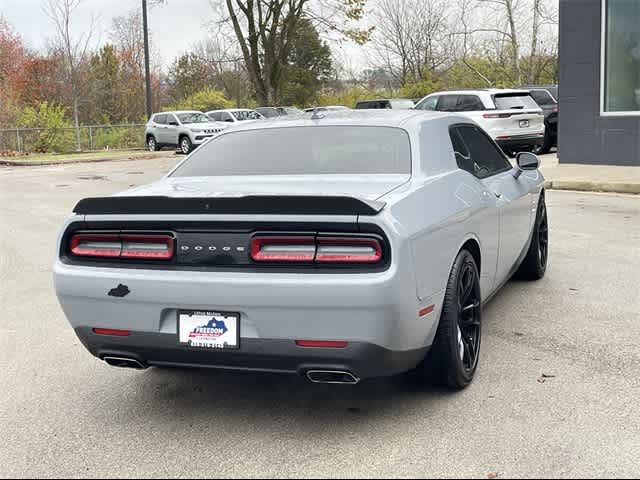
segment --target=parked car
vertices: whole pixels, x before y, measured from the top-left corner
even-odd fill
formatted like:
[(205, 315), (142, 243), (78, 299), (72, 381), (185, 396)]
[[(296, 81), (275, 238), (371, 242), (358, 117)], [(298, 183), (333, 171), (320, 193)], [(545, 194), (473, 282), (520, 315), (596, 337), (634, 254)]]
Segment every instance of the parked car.
[(373, 100), (369, 100), (357, 102), (355, 109), (412, 109), (415, 107), (415, 103), (410, 99), (377, 99)]
[(319, 107), (315, 107), (307, 108), (303, 111), (306, 113), (310, 113), (316, 111), (350, 111), (351, 109), (347, 107), (343, 106), (321, 106)]
[(491, 89), (478, 90), (452, 91), (434, 93), (426, 97), (416, 105), (416, 110), (424, 110), (460, 113), (470, 118), (482, 126), (506, 153), (511, 156), (520, 151), (534, 151), (543, 144), (545, 134), (544, 115), (542, 110), (528, 92), (523, 90)]
[(61, 229), (54, 268), (54, 284), (60, 304), (83, 345), (97, 357), (116, 367), (191, 366), (297, 373), (314, 382), (355, 384), (364, 378), (393, 375), (415, 369), (416, 378), (426, 382), (433, 372), (448, 387), (460, 389), (472, 382), (480, 356), (483, 305), (515, 273), (530, 280), (544, 277), (548, 255), (548, 233), (544, 185), (534, 153), (520, 153), (515, 169), (491, 138), (474, 122), (458, 114), (441, 115), (407, 111), (378, 111), (335, 117), (325, 116), (310, 124), (306, 118), (248, 123), (229, 129), (204, 144), (163, 179), (111, 197), (82, 199)]
[(553, 86), (533, 86), (523, 87), (523, 89), (528, 90), (535, 101), (543, 110), (545, 118), (545, 135), (543, 144), (537, 147), (534, 152), (538, 154), (547, 154), (555, 146), (557, 146), (558, 130), (558, 118), (559, 114), (558, 101), (558, 85)]
[(300, 115), (304, 113), (303, 111), (295, 107), (259, 107), (255, 110), (266, 118), (274, 118), (282, 116), (296, 115)]
[(151, 151), (156, 151), (163, 147), (178, 147), (182, 153), (187, 154), (207, 140), (227, 128), (229, 124), (214, 122), (204, 113), (197, 111), (177, 111), (154, 114), (147, 124), (145, 134), (147, 148)]
[(221, 122), (232, 123), (260, 120), (266, 118), (256, 111), (251, 109), (225, 109), (223, 110), (218, 110), (210, 111), (206, 113), (212, 121)]

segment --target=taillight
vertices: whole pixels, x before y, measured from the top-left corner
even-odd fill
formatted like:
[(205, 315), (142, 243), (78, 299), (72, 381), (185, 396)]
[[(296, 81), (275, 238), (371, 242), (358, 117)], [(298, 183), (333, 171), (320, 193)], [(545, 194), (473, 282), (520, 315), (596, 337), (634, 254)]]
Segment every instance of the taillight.
[(74, 256), (101, 258), (118, 258), (160, 260), (168, 260), (174, 257), (174, 240), (170, 235), (118, 234), (85, 234), (81, 233), (73, 236), (70, 243), (70, 251)]
[(338, 237), (334, 238), (318, 238), (318, 246), (316, 256), (316, 261), (322, 263), (378, 263), (382, 258), (382, 248), (378, 239), (368, 238), (361, 238)]
[(131, 332), (127, 330), (106, 329), (104, 328), (94, 328), (93, 331), (94, 334), (104, 336), (111, 336), (126, 337), (130, 336)]
[(487, 113), (482, 116), (486, 119), (502, 119), (509, 118), (513, 115), (509, 113), (491, 114)]
[(294, 236), (280, 237), (260, 236), (253, 238), (251, 246), (251, 258), (257, 262), (265, 262), (324, 263), (377, 263), (382, 259), (383, 253), (380, 241), (374, 238), (348, 237), (328, 237)]
[(314, 260), (316, 251), (315, 238), (302, 236), (298, 237), (257, 237), (253, 238), (251, 246), (251, 256), (254, 261), (261, 262), (313, 262)]
[(118, 235), (84, 234), (79, 234), (72, 237), (70, 247), (71, 253), (77, 256), (112, 258), (116, 258), (120, 256), (122, 248), (122, 244)]
[(173, 238), (169, 236), (133, 235), (121, 235), (122, 245), (122, 249), (121, 258), (128, 258), (153, 259), (166, 260), (173, 258)]

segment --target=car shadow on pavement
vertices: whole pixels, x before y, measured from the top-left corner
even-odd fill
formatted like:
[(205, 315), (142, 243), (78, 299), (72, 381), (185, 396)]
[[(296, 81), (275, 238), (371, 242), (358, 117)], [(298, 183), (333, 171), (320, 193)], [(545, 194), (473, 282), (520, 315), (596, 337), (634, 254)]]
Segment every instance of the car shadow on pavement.
[(157, 404), (146, 412), (163, 411), (167, 408), (177, 411), (184, 417), (201, 416), (202, 412), (215, 411), (216, 419), (223, 413), (228, 419), (238, 415), (245, 417), (288, 417), (300, 422), (320, 420), (333, 423), (338, 426), (344, 423), (359, 422), (370, 417), (393, 416), (398, 409), (424, 408), (425, 403), (444, 401), (457, 393), (434, 387), (420, 387), (412, 384), (403, 376), (368, 380), (356, 385), (333, 385), (313, 384), (302, 378), (294, 375), (263, 373), (231, 372), (203, 369), (199, 370), (179, 369), (151, 369), (140, 376), (144, 388), (137, 389), (139, 395), (144, 396), (144, 403), (149, 406), (152, 401)]

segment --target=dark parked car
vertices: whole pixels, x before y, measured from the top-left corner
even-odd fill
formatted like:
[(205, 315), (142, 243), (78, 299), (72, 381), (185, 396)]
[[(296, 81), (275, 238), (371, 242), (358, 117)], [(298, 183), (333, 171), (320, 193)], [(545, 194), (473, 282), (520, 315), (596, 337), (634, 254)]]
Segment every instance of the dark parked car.
[(300, 115), (304, 113), (303, 111), (295, 107), (259, 107), (255, 109), (255, 110), (266, 118), (272, 118), (290, 115)]
[(540, 154), (548, 154), (552, 147), (557, 146), (558, 118), (558, 85), (555, 86), (532, 86), (524, 87), (523, 89), (530, 91), (531, 95), (539, 106), (543, 109), (545, 117), (545, 123), (546, 129), (544, 143), (535, 149), (535, 153)]
[(412, 109), (415, 107), (415, 103), (410, 99), (378, 99), (372, 100), (362, 101), (358, 102), (355, 108), (358, 109)]

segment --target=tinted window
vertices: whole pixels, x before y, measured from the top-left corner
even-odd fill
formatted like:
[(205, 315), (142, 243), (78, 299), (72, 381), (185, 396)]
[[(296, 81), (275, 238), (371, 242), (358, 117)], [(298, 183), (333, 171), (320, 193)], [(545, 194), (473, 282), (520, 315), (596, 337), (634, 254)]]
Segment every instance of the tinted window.
[(166, 118), (166, 123), (169, 124), (177, 124), (178, 122), (176, 118), (173, 114), (168, 114)]
[(480, 128), (470, 125), (457, 127), (459, 133), (466, 146), (471, 158), (471, 162), (465, 170), (469, 171), (477, 177), (482, 179), (507, 170), (512, 169), (511, 165), (499, 149), (487, 136)]
[(555, 102), (549, 93), (545, 90), (532, 90), (531, 93), (532, 98), (534, 99), (539, 106), (550, 106), (555, 105)]
[(416, 106), (415, 108), (421, 110), (427, 110), (432, 111), (436, 110), (436, 108), (438, 101), (439, 97), (438, 96), (434, 96), (425, 99)]
[(221, 121), (221, 112), (213, 112), (207, 115), (210, 117), (213, 121)]
[(221, 121), (231, 123), (235, 122), (232, 116), (229, 112), (222, 112), (221, 115)]
[(158, 124), (166, 124), (167, 122), (167, 115), (165, 114), (159, 114), (154, 117), (154, 122)]
[(486, 110), (482, 102), (478, 96), (474, 95), (460, 95), (458, 101), (456, 110), (461, 112), (470, 111), (479, 111)]
[(450, 131), (451, 140), (457, 164), (459, 168), (475, 175), (475, 169), (474, 169), (470, 154), (466, 146), (459, 133), (457, 128), (452, 128)]
[(252, 120), (256, 120), (261, 118), (260, 114), (255, 111), (249, 110), (243, 110), (241, 111), (235, 111), (233, 112), (233, 116), (239, 121)]
[(457, 95), (445, 95), (440, 98), (437, 106), (437, 110), (443, 112), (455, 112), (457, 107), (458, 97)]
[(517, 93), (515, 94), (500, 94), (494, 96), (494, 100), (497, 110), (526, 109), (537, 109), (540, 107), (528, 93), (524, 94)]
[(215, 138), (202, 146), (174, 172), (173, 176), (285, 175), (357, 174), (407, 174), (411, 172), (411, 158), (409, 136), (404, 130), (388, 127), (329, 126), (325, 127), (301, 127), (275, 128), (230, 132)]

